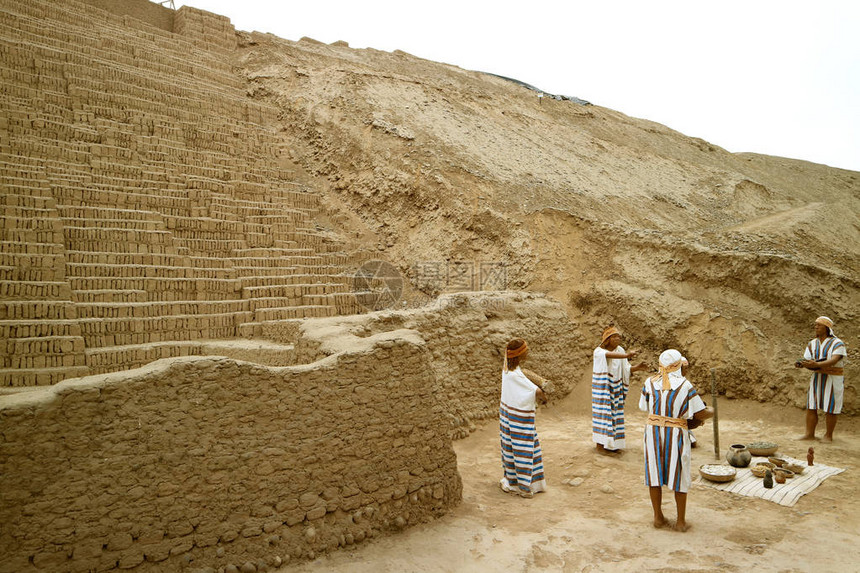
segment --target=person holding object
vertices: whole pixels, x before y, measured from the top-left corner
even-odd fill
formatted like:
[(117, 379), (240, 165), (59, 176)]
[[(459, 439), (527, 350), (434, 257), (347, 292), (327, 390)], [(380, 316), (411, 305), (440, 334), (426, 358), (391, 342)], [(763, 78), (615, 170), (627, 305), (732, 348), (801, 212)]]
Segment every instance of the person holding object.
[(844, 344), (833, 332), (833, 321), (825, 316), (820, 316), (815, 321), (813, 326), (816, 337), (808, 343), (804, 353), (804, 359), (795, 363), (795, 368), (803, 368), (812, 371), (807, 397), (806, 414), (806, 431), (800, 440), (814, 440), (816, 427), (818, 422), (818, 410), (823, 410), (825, 414), (825, 430), (824, 441), (831, 442), (838, 416), (841, 412), (843, 404), (844, 378), (844, 359), (848, 352)]
[(689, 527), (686, 521), (686, 507), (687, 493), (691, 484), (691, 448), (689, 430), (698, 427), (707, 419), (713, 416), (713, 411), (707, 408), (693, 386), (681, 373), (683, 355), (675, 349), (663, 351), (659, 359), (659, 373), (647, 379), (643, 386), (638, 407), (649, 414), (644, 434), (645, 484), (649, 489), (649, 494), (654, 514), (654, 528), (661, 528), (669, 524), (662, 512), (662, 486), (673, 488), (677, 510), (677, 519), (673, 527), (678, 531), (686, 531)]
[(506, 345), (502, 377), (502, 386), (499, 412), (500, 420), (500, 434), (503, 475), (500, 481), (500, 486), (503, 491), (530, 498), (535, 494), (546, 490), (542, 452), (535, 426), (536, 402), (546, 403), (546, 395), (540, 386), (536, 384), (525, 375), (519, 365), (528, 358), (528, 346), (525, 340), (516, 337)]
[(593, 352), (592, 391), (592, 439), (596, 446), (597, 452), (601, 454), (617, 454), (625, 448), (624, 404), (629, 387), (630, 373), (648, 369), (644, 362), (632, 367), (628, 361), (639, 353), (635, 350), (628, 352), (620, 345), (623, 336), (617, 328), (611, 326), (604, 330), (600, 345)]

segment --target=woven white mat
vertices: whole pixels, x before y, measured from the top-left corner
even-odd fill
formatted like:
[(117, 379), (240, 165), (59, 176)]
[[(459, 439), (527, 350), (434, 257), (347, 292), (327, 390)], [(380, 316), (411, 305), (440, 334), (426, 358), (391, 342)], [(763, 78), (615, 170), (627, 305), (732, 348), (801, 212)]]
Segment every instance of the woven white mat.
[(816, 464), (808, 468), (806, 462), (787, 457), (781, 456), (790, 463), (796, 463), (806, 468), (802, 474), (786, 480), (783, 484), (774, 483), (773, 488), (768, 489), (763, 486), (763, 478), (755, 477), (749, 468), (761, 461), (767, 461), (767, 457), (753, 457), (749, 467), (745, 468), (737, 468), (736, 478), (730, 482), (717, 483), (706, 480), (700, 475), (693, 483), (745, 496), (756, 497), (777, 503), (781, 505), (791, 507), (804, 495), (813, 490), (827, 478), (845, 471), (845, 469)]

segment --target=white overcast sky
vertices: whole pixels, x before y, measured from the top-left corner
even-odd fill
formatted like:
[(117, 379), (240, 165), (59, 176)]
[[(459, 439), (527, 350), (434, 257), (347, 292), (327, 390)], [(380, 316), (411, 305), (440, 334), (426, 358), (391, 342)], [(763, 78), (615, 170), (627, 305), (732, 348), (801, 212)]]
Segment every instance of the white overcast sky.
[(185, 4), (229, 17), (237, 30), (269, 32), (292, 41), (305, 36), (327, 43), (344, 40), (353, 48), (398, 49), (422, 58), (515, 78), (551, 93), (575, 96), (635, 117), (655, 121), (690, 136), (701, 138), (733, 152), (752, 152), (796, 158), (860, 172), (860, 0), (683, 0), (620, 0), (507, 2), (503, 0), (411, 2), (407, 0), (175, 0), (176, 9)]

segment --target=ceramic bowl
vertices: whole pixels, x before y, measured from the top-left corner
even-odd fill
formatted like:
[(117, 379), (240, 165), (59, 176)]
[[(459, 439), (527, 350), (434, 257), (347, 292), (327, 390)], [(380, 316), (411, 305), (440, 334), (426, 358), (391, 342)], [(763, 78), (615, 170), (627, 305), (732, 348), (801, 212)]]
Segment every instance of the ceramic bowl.
[(771, 456), (775, 454), (778, 448), (778, 444), (771, 442), (754, 442), (746, 445), (751, 454), (755, 456)]
[(806, 468), (807, 467), (802, 465), (801, 464), (790, 464), (786, 464), (783, 468), (792, 471), (796, 475), (801, 475)]
[(774, 457), (770, 457), (769, 456), (768, 461), (778, 467), (781, 467), (787, 463), (785, 459)]

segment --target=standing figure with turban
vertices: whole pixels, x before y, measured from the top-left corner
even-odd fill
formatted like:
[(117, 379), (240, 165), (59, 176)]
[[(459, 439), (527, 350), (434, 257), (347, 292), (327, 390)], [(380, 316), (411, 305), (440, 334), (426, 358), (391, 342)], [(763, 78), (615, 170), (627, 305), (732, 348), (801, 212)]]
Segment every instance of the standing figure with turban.
[(843, 404), (844, 378), (844, 361), (847, 351), (843, 341), (836, 337), (833, 331), (833, 321), (825, 316), (819, 316), (814, 323), (815, 337), (808, 343), (802, 360), (795, 363), (795, 367), (812, 371), (807, 397), (806, 414), (806, 431), (801, 440), (814, 440), (816, 427), (818, 422), (818, 410), (823, 410), (825, 414), (825, 430), (824, 441), (831, 442), (838, 416), (841, 412)]
[(643, 386), (638, 407), (649, 414), (644, 434), (645, 485), (649, 487), (649, 494), (654, 514), (654, 527), (659, 528), (669, 524), (662, 512), (662, 486), (668, 486), (673, 490), (677, 509), (677, 520), (673, 527), (679, 531), (687, 531), (686, 512), (687, 493), (691, 484), (691, 446), (690, 431), (712, 416), (713, 412), (707, 408), (693, 386), (682, 373), (683, 358), (680, 352), (671, 349), (663, 352), (659, 358), (659, 373), (647, 379)]
[(599, 454), (617, 454), (625, 448), (624, 404), (629, 387), (630, 373), (648, 369), (644, 362), (633, 367), (628, 361), (639, 353), (635, 350), (628, 353), (620, 344), (622, 339), (620, 331), (613, 325), (604, 330), (601, 343), (593, 352), (592, 391), (592, 439)]
[(500, 486), (503, 491), (530, 498), (535, 494), (546, 490), (546, 484), (540, 442), (537, 435), (535, 420), (537, 402), (546, 403), (546, 396), (541, 387), (530, 379), (519, 366), (527, 359), (529, 350), (526, 341), (520, 338), (514, 338), (506, 345), (502, 377), (502, 386), (499, 412), (500, 420), (500, 434), (503, 475), (500, 481)]

